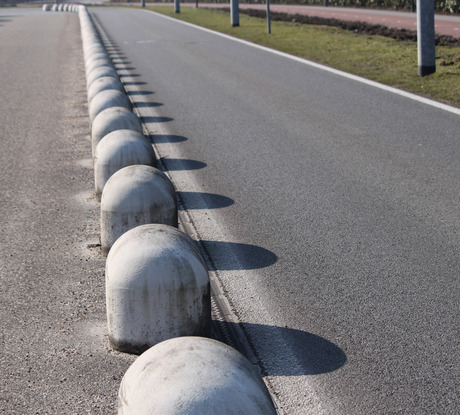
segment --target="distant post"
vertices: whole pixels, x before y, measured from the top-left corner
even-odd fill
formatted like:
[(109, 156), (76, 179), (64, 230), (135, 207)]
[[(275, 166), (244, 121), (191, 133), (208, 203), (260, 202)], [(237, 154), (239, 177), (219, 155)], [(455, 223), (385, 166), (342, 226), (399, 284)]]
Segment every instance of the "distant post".
[(230, 0), (231, 4), (231, 23), (233, 27), (238, 26), (239, 26), (239, 1), (237, 0)]
[(270, 0), (266, 0), (267, 18), (267, 28), (268, 34), (271, 34), (271, 24), (270, 7)]
[(141, 0), (141, 7), (143, 7), (144, 9), (145, 5), (145, 0)]
[(417, 0), (417, 28), (418, 50), (418, 70), (419, 76), (425, 76), (434, 73), (436, 70), (435, 53), (435, 41), (434, 18), (434, 0)]
[(180, 0), (174, 0), (175, 9), (175, 13), (180, 13)]

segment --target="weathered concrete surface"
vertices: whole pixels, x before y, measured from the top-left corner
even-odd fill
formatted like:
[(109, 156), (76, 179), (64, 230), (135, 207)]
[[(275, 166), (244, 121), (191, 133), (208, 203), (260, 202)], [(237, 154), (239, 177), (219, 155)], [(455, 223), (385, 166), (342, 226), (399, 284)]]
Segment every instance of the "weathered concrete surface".
[(146, 137), (138, 132), (131, 130), (116, 130), (106, 135), (99, 143), (96, 149), (94, 160), (94, 177), (96, 198), (100, 201), (101, 196), (104, 186), (111, 176), (119, 170), (130, 165), (145, 165), (156, 166), (156, 157), (152, 146)]
[(149, 349), (137, 359), (124, 376), (119, 393), (119, 415), (162, 415), (166, 414), (183, 415), (276, 415), (269, 393), (260, 376), (248, 360), (241, 354), (225, 344), (213, 340), (200, 337), (180, 337), (165, 341)]
[(91, 196), (94, 188), (91, 166), (91, 144), (89, 139), (85, 74), (78, 15), (71, 13), (46, 13), (38, 9), (0, 9), (0, 82), (1, 98), (0, 163), (2, 170), (0, 177), (0, 363), (0, 413), (9, 415), (40, 414), (116, 414), (116, 396), (122, 376), (133, 360), (130, 356), (115, 353), (109, 348), (105, 327), (104, 259), (97, 254), (98, 248), (89, 249), (88, 245), (98, 243), (99, 223), (99, 209)]
[(177, 199), (174, 187), (168, 177), (161, 171), (151, 166), (143, 165), (132, 165), (123, 168), (112, 175), (105, 185), (101, 199), (101, 237), (102, 253), (107, 254), (117, 239), (129, 230), (141, 225), (152, 223), (158, 223), (178, 227), (178, 216)]
[[(209, 337), (211, 333), (211, 316), (210, 283), (207, 267), (197, 244), (186, 234), (173, 227), (160, 224), (147, 224), (130, 230), (117, 239), (109, 253), (106, 264), (106, 290), (108, 331), (111, 344), (117, 350), (138, 354), (167, 339), (184, 336), (196, 336)], [(194, 377), (193, 383), (201, 383)]]

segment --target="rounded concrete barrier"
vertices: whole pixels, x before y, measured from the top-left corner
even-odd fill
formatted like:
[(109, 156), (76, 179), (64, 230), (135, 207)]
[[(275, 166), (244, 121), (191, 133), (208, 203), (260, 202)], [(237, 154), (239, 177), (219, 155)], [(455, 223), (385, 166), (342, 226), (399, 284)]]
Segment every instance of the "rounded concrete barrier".
[(89, 54), (87, 56), (85, 61), (85, 65), (86, 67), (90, 64), (92, 60), (106, 59), (110, 59), (103, 45), (102, 46), (101, 44), (102, 48), (93, 48), (88, 51)]
[(115, 69), (113, 66), (112, 62), (108, 56), (106, 54), (105, 58), (102, 54), (96, 54), (96, 55), (93, 59), (93, 56), (89, 57), (86, 62), (87, 62), (85, 66), (86, 68), (86, 73), (89, 74), (95, 69), (99, 67), (111, 67)]
[(127, 231), (141, 225), (155, 223), (178, 227), (177, 200), (174, 187), (166, 175), (154, 167), (145, 165), (132, 165), (124, 168), (112, 175), (105, 185), (101, 199), (101, 242), (103, 254), (107, 254), (117, 239)]
[(59, 6), (57, 4), (53, 4), (52, 8), (50, 9), (53, 11), (58, 11)]
[[(93, 43), (92, 42), (91, 47), (88, 51), (85, 47), (85, 53), (88, 54), (85, 58), (85, 66), (88, 66), (90, 59), (96, 60), (102, 58), (108, 58), (108, 55), (104, 45), (101, 44), (101, 42), (99, 42), (95, 44)], [(94, 47), (94, 46), (98, 46), (99, 47)]]
[(224, 414), (239, 415), (275, 415), (276, 411), (268, 391), (262, 379), (243, 355), (229, 346), (215, 340), (198, 337), (181, 337), (165, 341), (151, 348), (137, 358), (125, 374), (121, 383), (118, 396), (118, 415), (204, 415), (220, 415)]
[(87, 95), (89, 104), (93, 98), (100, 92), (106, 90), (117, 90), (124, 93), (125, 91), (123, 84), (119, 80), (112, 77), (102, 77), (94, 81), (88, 89)]
[(101, 38), (100, 37), (97, 31), (95, 30), (94, 25), (90, 17), (89, 16), (84, 14), (81, 20), (82, 32), (82, 39), (83, 37), (85, 43), (85, 47), (89, 45), (90, 43), (94, 43), (98, 42), (102, 44)]
[(209, 336), (211, 332), (210, 282), (206, 265), (197, 244), (186, 234), (171, 226), (155, 224), (150, 224), (137, 227), (123, 234), (115, 243), (109, 253), (106, 264), (106, 298), (109, 340), (114, 348), (120, 351), (139, 354), (156, 344), (168, 339), (181, 336)]
[(105, 52), (105, 48), (99, 36), (95, 33), (94, 28), (92, 22), (87, 22), (83, 21), (81, 24), (82, 28), (83, 50), (84, 50), (85, 58), (89, 52), (94, 51)]
[(105, 47), (103, 46), (99, 40), (93, 40), (85, 43), (84, 49), (83, 47), (84, 55), (85, 67), (91, 60), (92, 56), (97, 56), (101, 54), (106, 54), (107, 58), (108, 56)]
[(111, 61), (108, 54), (105, 50), (97, 49), (92, 49), (88, 55), (89, 56), (85, 56), (85, 67), (87, 70), (89, 66), (94, 62), (100, 61), (100, 60), (108, 62), (111, 64)]
[(118, 74), (115, 69), (111, 66), (103, 66), (95, 68), (94, 68), (91, 72), (87, 74), (87, 87), (89, 88), (94, 81), (99, 78), (109, 76), (114, 78), (119, 79)]
[(106, 53), (106, 50), (104, 46), (101, 42), (100, 40), (93, 40), (95, 41), (85, 43), (84, 47), (83, 48), (85, 57), (85, 61), (87, 61), (93, 54)]
[(51, 5), (49, 4), (45, 4), (42, 6), (42, 10), (45, 11), (50, 11), (51, 9)]
[(92, 144), (92, 152), (93, 158), (97, 146), (104, 136), (116, 130), (127, 129), (136, 131), (142, 134), (142, 125), (140, 119), (131, 111), (122, 107), (111, 107), (100, 112), (95, 118), (92, 124), (91, 134)]
[(130, 130), (117, 130), (106, 135), (99, 143), (96, 148), (94, 160), (94, 169), (96, 198), (100, 200), (103, 189), (109, 178), (115, 173), (125, 167), (132, 165), (149, 165), (155, 167), (156, 163), (156, 157), (152, 146), (148, 138), (136, 131)]
[(115, 90), (105, 90), (98, 93), (92, 100), (89, 106), (89, 114), (91, 122), (93, 122), (97, 115), (106, 109), (114, 107), (122, 107), (131, 110), (131, 102), (125, 93)]

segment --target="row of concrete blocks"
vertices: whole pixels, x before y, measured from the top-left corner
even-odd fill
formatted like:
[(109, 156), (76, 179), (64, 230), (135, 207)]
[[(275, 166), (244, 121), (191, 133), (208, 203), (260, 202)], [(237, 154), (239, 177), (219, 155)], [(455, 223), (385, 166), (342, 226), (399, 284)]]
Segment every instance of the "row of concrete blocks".
[(132, 110), (130, 101), (86, 8), (82, 5), (79, 9), (87, 79), (88, 99), (96, 195), (101, 202), (101, 243), (103, 252), (107, 254), (106, 269), (106, 293), (108, 328), (111, 345), (119, 351), (142, 354), (127, 371), (121, 383), (118, 399), (119, 414), (262, 414), (275, 414), (276, 410), (263, 380), (247, 359), (233, 348), (209, 338), (211, 329), (210, 282), (206, 265), (199, 248), (190, 237), (178, 229), (177, 200), (174, 187), (166, 175), (155, 167), (155, 154), (149, 139), (143, 135), (142, 123)]
[(78, 12), (79, 8), (79, 5), (66, 3), (62, 3), (60, 4), (45, 4), (42, 6), (42, 10), (45, 11), (54, 11), (73, 12)]

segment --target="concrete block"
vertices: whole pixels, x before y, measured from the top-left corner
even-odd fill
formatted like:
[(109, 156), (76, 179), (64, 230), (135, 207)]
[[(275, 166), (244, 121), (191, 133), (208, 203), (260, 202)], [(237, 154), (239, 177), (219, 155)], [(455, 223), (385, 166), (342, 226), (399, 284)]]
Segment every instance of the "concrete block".
[(119, 80), (112, 77), (103, 77), (99, 78), (92, 83), (88, 90), (87, 97), (88, 95), (88, 102), (90, 103), (94, 96), (100, 92), (106, 90), (117, 90), (124, 93), (125, 91), (123, 84)]
[(92, 100), (89, 106), (89, 114), (91, 122), (93, 122), (97, 115), (106, 109), (114, 107), (122, 107), (131, 110), (131, 102), (125, 93), (117, 90), (110, 89), (99, 92)]
[(99, 78), (108, 76), (112, 77), (116, 79), (119, 79), (118, 75), (115, 69), (111, 65), (109, 66), (104, 66), (95, 68), (90, 72), (87, 75), (87, 87), (89, 88), (94, 81)]
[(174, 186), (163, 172), (153, 167), (145, 165), (136, 165), (126, 167), (113, 174), (106, 183), (102, 193), (101, 202), (101, 242), (103, 254), (107, 254), (112, 246), (119, 237), (129, 230), (141, 225), (155, 223), (178, 227), (177, 199)]
[(105, 66), (111, 67), (115, 69), (113, 65), (111, 60), (106, 53), (102, 52), (99, 52), (99, 53), (91, 55), (86, 61), (85, 67), (87, 75), (88, 74), (90, 74), (92, 70), (93, 70), (98, 67)]
[(92, 155), (94, 159), (95, 149), (104, 136), (116, 130), (127, 129), (136, 131), (142, 134), (142, 125), (138, 117), (131, 111), (122, 107), (111, 107), (100, 112), (95, 118), (92, 124), (91, 132), (92, 146)]
[(94, 54), (105, 53), (106, 55), (106, 50), (105, 48), (99, 39), (90, 39), (89, 41), (85, 42), (83, 49), (84, 50), (84, 54), (85, 62), (87, 62), (93, 55)]
[(209, 336), (211, 331), (210, 283), (206, 265), (197, 244), (186, 234), (171, 226), (155, 224), (150, 224), (137, 227), (123, 234), (114, 244), (107, 258), (106, 267), (106, 288), (108, 331), (111, 344), (116, 350), (132, 353), (141, 353), (156, 344), (168, 339), (181, 336)]
[(156, 159), (154, 151), (149, 139), (138, 132), (131, 130), (117, 130), (106, 135), (99, 143), (96, 148), (94, 160), (94, 172), (95, 180), (96, 198), (100, 200), (103, 189), (109, 178), (115, 173), (125, 167), (132, 165), (149, 165), (155, 167), (156, 163)]
[(125, 373), (120, 386), (118, 397), (118, 415), (265, 415), (275, 415), (276, 411), (268, 391), (262, 379), (245, 357), (229, 346), (214, 340), (197, 337), (180, 337), (165, 341), (149, 349), (138, 358)]

